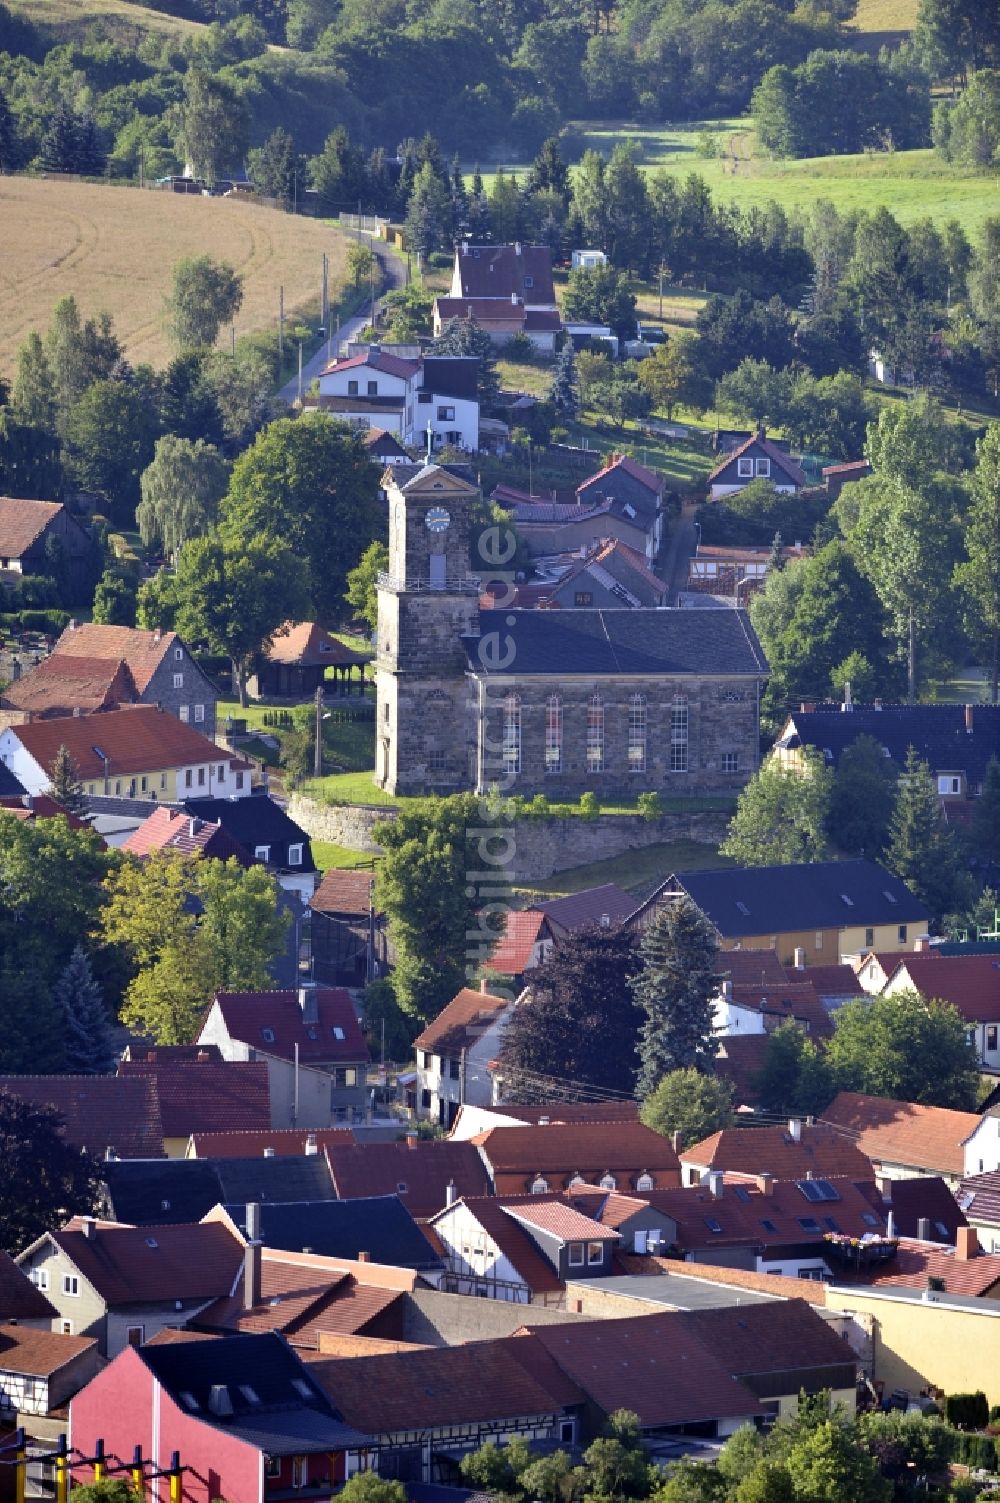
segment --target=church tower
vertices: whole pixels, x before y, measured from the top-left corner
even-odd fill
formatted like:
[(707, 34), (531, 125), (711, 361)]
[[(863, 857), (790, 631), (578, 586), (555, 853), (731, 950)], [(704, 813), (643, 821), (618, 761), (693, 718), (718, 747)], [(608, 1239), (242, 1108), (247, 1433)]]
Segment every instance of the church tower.
[(384, 477), (389, 503), (389, 569), (379, 581), (376, 670), (376, 784), (391, 794), (450, 793), (470, 788), (474, 774), (468, 727), (466, 661), (460, 638), (478, 630), (478, 582), (470, 578), (471, 507), (480, 494), (474, 485), (440, 466), (427, 465), (415, 474), (406, 466), (399, 477), (391, 468)]

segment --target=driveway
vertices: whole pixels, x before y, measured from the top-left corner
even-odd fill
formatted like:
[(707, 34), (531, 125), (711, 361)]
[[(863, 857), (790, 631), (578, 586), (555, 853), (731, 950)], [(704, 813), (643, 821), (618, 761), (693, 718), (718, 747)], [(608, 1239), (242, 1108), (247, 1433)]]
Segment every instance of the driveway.
[(671, 533), (668, 547), (662, 570), (662, 576), (668, 587), (667, 605), (678, 604), (678, 594), (685, 589), (688, 577), (688, 565), (697, 548), (697, 528), (694, 518), (698, 503), (684, 503)]

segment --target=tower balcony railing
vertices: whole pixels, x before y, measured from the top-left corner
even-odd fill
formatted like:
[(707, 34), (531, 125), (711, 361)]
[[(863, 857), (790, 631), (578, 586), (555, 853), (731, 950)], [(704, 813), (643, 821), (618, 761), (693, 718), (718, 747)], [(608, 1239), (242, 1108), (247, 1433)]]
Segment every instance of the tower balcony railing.
[(477, 576), (467, 575), (457, 581), (450, 579), (440, 585), (431, 583), (426, 577), (416, 577), (408, 580), (384, 571), (377, 574), (377, 587), (398, 592), (457, 593), (480, 594), (482, 589), (482, 579)]

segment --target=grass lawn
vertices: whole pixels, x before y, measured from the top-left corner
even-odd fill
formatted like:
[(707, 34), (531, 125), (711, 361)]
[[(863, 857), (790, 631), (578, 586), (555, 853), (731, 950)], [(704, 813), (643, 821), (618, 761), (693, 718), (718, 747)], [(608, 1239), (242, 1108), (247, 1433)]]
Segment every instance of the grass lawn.
[(354, 869), (371, 868), (376, 858), (371, 853), (355, 851), (348, 848), (331, 842), (311, 840), (310, 845), (315, 864), (323, 872), (332, 869)]
[[(374, 723), (372, 719), (341, 723), (335, 716), (339, 701), (332, 699), (327, 701), (328, 710), (333, 711), (323, 724), (323, 747), (326, 764), (337, 767), (347, 778), (365, 776), (364, 770), (372, 767), (374, 755)], [(218, 721), (223, 724), (227, 717), (246, 720), (249, 732), (275, 737), (280, 742), (290, 727), (267, 725), (264, 717), (278, 708), (291, 710), (292, 706), (275, 707), (262, 704), (252, 704), (244, 709), (235, 701), (219, 701), (217, 709)], [(279, 765), (281, 753), (254, 739), (246, 743), (246, 749), (254, 755), (262, 757), (271, 767)]]
[(545, 398), (551, 382), (554, 362), (539, 364), (509, 361), (501, 358), (496, 363), (501, 386), (505, 390), (526, 393), (539, 398)]
[(952, 679), (936, 683), (933, 687), (933, 700), (938, 703), (988, 703), (990, 693), (990, 683), (987, 669), (971, 666), (962, 670)]
[(303, 794), (320, 802), (396, 806), (400, 806), (409, 800), (388, 795), (374, 784), (374, 772), (370, 756), (364, 768), (305, 781), (300, 789)]
[(569, 426), (573, 439), (578, 442), (585, 441), (599, 453), (622, 448), (632, 452), (640, 462), (665, 475), (669, 484), (680, 489), (701, 486), (713, 467), (713, 460), (706, 447), (702, 449), (698, 441), (671, 439), (651, 432), (635, 421), (627, 420), (623, 428), (603, 422), (597, 413), (584, 411), (583, 420)]
[(690, 840), (684, 840), (650, 846), (567, 870), (533, 883), (520, 884), (518, 890), (531, 899), (540, 895), (562, 896), (607, 883), (615, 883), (634, 893), (640, 900), (649, 894), (655, 886), (673, 871), (728, 866), (735, 864), (723, 857), (710, 845)]

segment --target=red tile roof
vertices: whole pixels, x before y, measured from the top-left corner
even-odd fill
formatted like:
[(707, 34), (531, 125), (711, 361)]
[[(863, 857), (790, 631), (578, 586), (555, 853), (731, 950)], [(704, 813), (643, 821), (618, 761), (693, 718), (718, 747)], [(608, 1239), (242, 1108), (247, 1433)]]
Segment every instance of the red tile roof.
[(817, 995), (811, 981), (800, 980), (791, 984), (781, 985), (737, 984), (733, 986), (733, 1003), (765, 1017), (765, 1030), (771, 1032), (789, 1019), (797, 1021), (814, 1037), (829, 1037), (833, 1031), (833, 1024), (830, 1016)]
[(608, 1172), (617, 1176), (620, 1189), (633, 1189), (635, 1179), (647, 1171), (661, 1187), (678, 1182), (678, 1159), (668, 1140), (637, 1121), (609, 1123), (581, 1121), (570, 1123), (551, 1122), (545, 1126), (495, 1127), (471, 1139), (480, 1147), (496, 1181), (496, 1188), (513, 1190), (513, 1186), (501, 1186), (500, 1181), (516, 1176), (524, 1182), (518, 1189), (530, 1190), (534, 1176), (541, 1174), (550, 1180), (550, 1189), (561, 1190), (560, 1178), (566, 1183), (578, 1174), (588, 1183), (598, 1183)]
[(34, 1320), (50, 1320), (59, 1313), (48, 1299), (18, 1266), (7, 1252), (0, 1250), (0, 1321)]
[[(706, 1263), (679, 1263), (675, 1260), (643, 1255), (619, 1254), (620, 1262), (628, 1274), (647, 1275), (659, 1275), (670, 1281), (683, 1285), (684, 1281), (694, 1279), (772, 1295), (776, 1300), (800, 1298), (817, 1307), (826, 1306), (825, 1285), (819, 1281), (805, 1280), (751, 1270)], [(683, 1303), (683, 1295), (678, 1293), (678, 1303)], [(667, 1303), (672, 1297), (667, 1286)]]
[(871, 468), (871, 463), (867, 458), (859, 460), (831, 465), (822, 468), (821, 472), (824, 476), (834, 474), (862, 471), (868, 472)]
[(315, 1024), (304, 1022), (297, 992), (291, 989), (256, 992), (219, 992), (215, 999), (230, 1037), (251, 1045), (259, 1051), (287, 1059), (293, 1059), (297, 1043), (302, 1063), (325, 1061), (368, 1061), (369, 1054), (350, 995), (344, 988), (320, 988), (315, 989), (316, 1019)]
[[(461, 1202), (512, 1266), (533, 1295), (560, 1292), (563, 1286), (555, 1270), (539, 1250), (527, 1232), (511, 1217), (507, 1215), (500, 1200), (488, 1197), (465, 1197)], [(433, 1234), (443, 1247), (445, 1242), (437, 1226), (449, 1216), (449, 1207), (437, 1215), (423, 1231)]]
[(804, 1179), (810, 1174), (817, 1177), (848, 1175), (858, 1179), (870, 1179), (872, 1167), (864, 1154), (847, 1136), (828, 1125), (802, 1123), (798, 1142), (786, 1125), (725, 1129), (683, 1150), (680, 1159), (686, 1165), (751, 1175), (768, 1173), (779, 1179)]
[(213, 1130), (268, 1129), (271, 1119), (268, 1068), (264, 1061), (241, 1062), (209, 1060), (173, 1059), (136, 1059), (119, 1061), (118, 1074), (122, 1078), (143, 1077), (155, 1080), (158, 1094), (164, 1137), (188, 1137), (192, 1132)]
[(463, 988), (415, 1040), (415, 1047), (422, 1051), (456, 1054), (476, 1041), (489, 1026), (511, 1005), (509, 999), (470, 988)]
[(863, 989), (852, 966), (845, 964), (809, 965), (804, 974), (811, 983), (815, 992), (820, 998), (851, 997), (863, 995)]
[(177, 642), (175, 632), (86, 623), (65, 629), (53, 647), (53, 655), (90, 659), (125, 660), (140, 694), (146, 689), (154, 673)]
[(253, 865), (253, 858), (220, 824), (200, 819), (164, 805), (158, 805), (143, 823), (130, 833), (120, 848), (136, 856), (144, 856), (158, 850), (172, 850), (187, 856), (203, 855), (222, 860), (234, 859), (244, 866)]
[(72, 1219), (65, 1229), (48, 1234), (109, 1306), (207, 1299), (229, 1294), (244, 1257), (243, 1245), (219, 1222), (134, 1228), (98, 1221), (89, 1236), (83, 1232), (79, 1218)]
[(23, 677), (10, 685), (3, 693), (4, 705), (35, 715), (61, 713), (68, 716), (76, 710), (88, 713), (134, 702), (139, 695), (125, 660), (89, 658), (53, 653)]
[(64, 818), (71, 829), (80, 830), (91, 828), (87, 821), (68, 811), (46, 794), (38, 795), (12, 795), (0, 797), (0, 813), (8, 814), (23, 822), (30, 822), (36, 819)]
[(64, 1119), (64, 1135), (71, 1144), (101, 1159), (109, 1148), (119, 1158), (163, 1158), (163, 1129), (155, 1079), (89, 1075), (84, 1076), (58, 1075), (54, 1076), (0, 1076), (0, 1088), (33, 1104), (52, 1106)]
[[(847, 1175), (824, 1177), (835, 1193), (835, 1198), (819, 1202), (810, 1201), (796, 1180), (776, 1180), (765, 1195), (756, 1184), (724, 1182), (717, 1197), (704, 1185), (675, 1190), (647, 1192), (638, 1196), (674, 1220), (678, 1226), (677, 1242), (685, 1252), (715, 1247), (758, 1244), (770, 1248), (821, 1241), (828, 1230), (858, 1237), (885, 1229), (885, 1208), (880, 1204), (872, 1181), (857, 1183)], [(828, 1228), (822, 1218), (830, 1216), (837, 1225)], [(816, 1224), (804, 1227), (803, 1221)]]
[(568, 933), (590, 924), (600, 924), (606, 918), (614, 925), (635, 911), (635, 897), (615, 884), (609, 883), (561, 897), (538, 900), (532, 904), (532, 908), (547, 915), (553, 927)]
[(785, 985), (789, 979), (788, 971), (778, 960), (775, 952), (771, 950), (740, 949), (736, 950), (718, 950), (713, 967), (717, 975), (727, 977), (734, 985)]
[(540, 331), (559, 331), (563, 325), (558, 310), (527, 308), (525, 315), (525, 329)]
[(189, 725), (157, 706), (140, 705), (102, 712), (99, 717), (55, 717), (9, 728), (41, 768), (50, 769), (61, 746), (65, 745), (76, 763), (79, 776), (86, 781), (105, 778), (105, 762), (95, 749), (98, 745), (108, 758), (108, 776), (156, 771), (171, 768), (231, 761), (230, 755)]
[(0, 1325), (0, 1373), (7, 1373), (47, 1378), (87, 1351), (96, 1350), (96, 1338), (63, 1334), (48, 1330), (36, 1330), (17, 1324), (11, 1325)]
[(0, 559), (18, 559), (26, 553), (63, 508), (61, 504), (49, 502), (0, 496)]
[(366, 368), (407, 380), (416, 374), (420, 368), (419, 361), (406, 360), (388, 353), (367, 351), (348, 358), (336, 360), (327, 365), (321, 374), (326, 375), (359, 368)]
[(403, 1142), (371, 1143), (331, 1142), (326, 1151), (334, 1186), (340, 1199), (354, 1199), (375, 1195), (397, 1195), (415, 1219), (427, 1219), (446, 1207), (449, 1185), (453, 1184), (458, 1195), (475, 1197), (489, 1195), (489, 1179), (474, 1143), (449, 1139), (425, 1141), (414, 1138)]
[(575, 1207), (558, 1198), (540, 1196), (531, 1198), (505, 1199), (501, 1202), (507, 1214), (520, 1224), (524, 1224), (564, 1241), (582, 1241), (593, 1240), (617, 1242), (620, 1238), (617, 1232)]
[(454, 318), (471, 319), (483, 326), (491, 324), (500, 324), (521, 330), (526, 324), (526, 312), (523, 302), (514, 303), (509, 298), (485, 297), (465, 297), (457, 298), (446, 296), (435, 299), (435, 310), (441, 323), (445, 324)]
[(316, 622), (286, 623), (276, 631), (265, 654), (270, 662), (302, 666), (355, 666), (369, 662), (368, 656), (353, 652)]
[(504, 917), (504, 928), (487, 962), (487, 969), (495, 975), (519, 976), (530, 967), (536, 943), (542, 936), (546, 921), (544, 915), (533, 909), (523, 910), (507, 910)]
[(802, 487), (808, 485), (808, 478), (800, 467), (785, 453), (766, 437), (755, 433), (750, 435), (743, 443), (728, 453), (707, 478), (706, 484), (710, 485), (715, 479), (749, 449), (755, 446), (761, 448), (774, 464), (786, 474), (795, 486)]
[(188, 1156), (200, 1158), (239, 1158), (262, 1157), (269, 1148), (276, 1157), (297, 1157), (307, 1155), (307, 1144), (314, 1143), (317, 1152), (322, 1153), (330, 1144), (354, 1142), (354, 1135), (350, 1127), (319, 1129), (278, 1129), (226, 1131), (197, 1131), (193, 1133)]
[(623, 473), (645, 487), (658, 496), (664, 490), (665, 482), (662, 476), (656, 473), (627, 455), (621, 455), (614, 458), (597, 473), (580, 484), (577, 489), (577, 495), (583, 494), (592, 487), (618, 473)]
[(373, 871), (359, 871), (331, 868), (324, 875), (309, 904), (314, 911), (342, 916), (367, 916), (370, 910), (374, 875)]
[(974, 1113), (963, 1112), (841, 1091), (823, 1114), (823, 1121), (850, 1135), (872, 1162), (899, 1164), (937, 1174), (961, 1175), (964, 1167), (963, 1141), (978, 1125), (979, 1117)]
[(1000, 1283), (1000, 1255), (981, 1253), (969, 1259), (960, 1258), (954, 1248), (927, 1243), (901, 1239), (896, 1257), (889, 1261), (847, 1276), (838, 1276), (834, 1282), (880, 1288), (903, 1287), (926, 1289), (930, 1278), (942, 1280), (947, 1294), (982, 1297)]
[(613, 555), (617, 555), (653, 590), (666, 593), (667, 587), (665, 583), (649, 566), (644, 556), (619, 538), (605, 540), (596, 551), (596, 562), (603, 562)]
[(987, 954), (939, 956), (921, 953), (915, 953), (898, 958), (899, 962), (889, 979), (895, 989), (901, 984), (911, 985), (926, 1000), (939, 1000), (952, 1004), (967, 1023), (991, 1023), (1000, 1021), (1000, 956)]
[(603, 1226), (617, 1229), (635, 1215), (644, 1212), (649, 1202), (634, 1196), (606, 1190), (598, 1186), (578, 1184), (567, 1188), (564, 1194), (572, 1205)]
[(965, 1177), (961, 1182), (957, 1192), (958, 1202), (967, 1219), (1000, 1226), (1000, 1170)]
[(401, 1290), (359, 1285), (350, 1273), (335, 1268), (323, 1269), (283, 1261), (273, 1256), (262, 1258), (260, 1300), (249, 1310), (244, 1307), (242, 1275), (233, 1293), (213, 1303), (198, 1316), (198, 1325), (223, 1331), (259, 1332), (270, 1330), (282, 1331), (294, 1345), (319, 1346), (319, 1331), (357, 1333), (401, 1298)]

